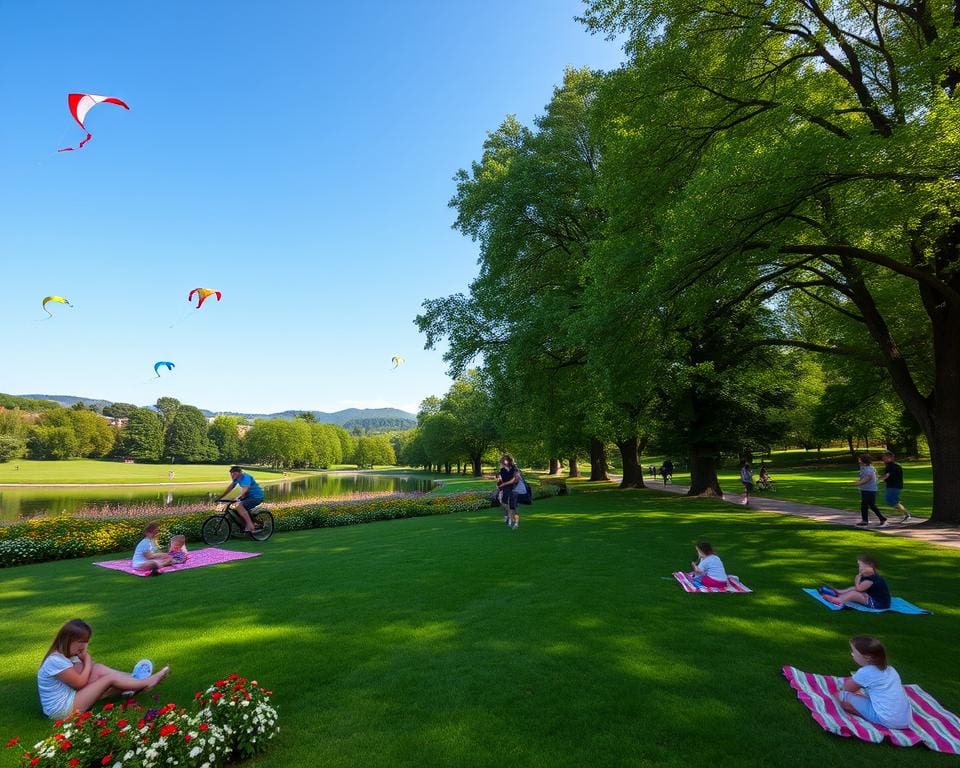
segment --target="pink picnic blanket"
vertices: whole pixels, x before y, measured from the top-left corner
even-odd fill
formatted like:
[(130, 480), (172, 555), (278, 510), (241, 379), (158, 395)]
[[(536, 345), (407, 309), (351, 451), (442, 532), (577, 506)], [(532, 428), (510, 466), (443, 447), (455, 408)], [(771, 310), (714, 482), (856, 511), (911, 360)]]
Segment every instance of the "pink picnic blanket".
[[(257, 557), (262, 553), (241, 552), (225, 550), (211, 547), (190, 552), (186, 562), (161, 568), (159, 572), (163, 574), (238, 560)], [(151, 572), (137, 570), (132, 567), (130, 558), (118, 560), (95, 562), (94, 565), (139, 576), (148, 576)]]
[(826, 731), (846, 737), (854, 737), (877, 744), (888, 738), (895, 746), (911, 746), (921, 742), (932, 750), (949, 754), (960, 754), (960, 718), (942, 707), (936, 700), (916, 685), (905, 685), (904, 688), (911, 703), (913, 720), (911, 727), (903, 729), (891, 729), (871, 723), (861, 717), (845, 712), (836, 697), (844, 678), (802, 672), (794, 667), (784, 666), (782, 671), (799, 698), (810, 711), (816, 722)]
[(715, 593), (727, 592), (734, 593), (749, 593), (753, 591), (744, 585), (736, 575), (728, 575), (727, 587), (723, 588), (701, 586), (697, 587), (693, 582), (693, 574), (681, 572), (676, 572), (672, 575), (681, 585), (686, 592)]

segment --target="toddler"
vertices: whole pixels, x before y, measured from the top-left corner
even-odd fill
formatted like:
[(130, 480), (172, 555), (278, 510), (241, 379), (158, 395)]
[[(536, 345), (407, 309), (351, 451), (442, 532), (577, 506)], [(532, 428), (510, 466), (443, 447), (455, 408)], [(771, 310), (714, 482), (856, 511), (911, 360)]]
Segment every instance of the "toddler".
[(173, 564), (183, 564), (188, 558), (188, 553), (185, 536), (181, 534), (172, 536), (170, 540), (170, 545), (168, 554)]
[(693, 583), (697, 586), (703, 586), (717, 588), (726, 588), (728, 578), (721, 560), (715, 553), (710, 542), (700, 542), (695, 546), (700, 562), (691, 562), (693, 569)]

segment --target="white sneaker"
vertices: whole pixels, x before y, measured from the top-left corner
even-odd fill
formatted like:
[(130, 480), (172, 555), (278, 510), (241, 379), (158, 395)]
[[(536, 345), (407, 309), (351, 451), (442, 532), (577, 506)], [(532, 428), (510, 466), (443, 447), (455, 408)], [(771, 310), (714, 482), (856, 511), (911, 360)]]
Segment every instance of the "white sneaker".
[(912, 516), (910, 512), (906, 512), (899, 523), (903, 524), (907, 523), (912, 520)]
[(889, 522), (886, 519), (877, 526), (879, 528), (885, 528), (889, 526)]

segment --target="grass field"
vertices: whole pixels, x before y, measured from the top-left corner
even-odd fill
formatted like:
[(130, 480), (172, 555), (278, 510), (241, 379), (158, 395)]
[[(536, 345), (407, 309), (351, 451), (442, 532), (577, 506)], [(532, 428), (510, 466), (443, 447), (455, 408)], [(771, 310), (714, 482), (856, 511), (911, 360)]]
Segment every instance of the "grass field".
[[(225, 486), (230, 480), (228, 473), (229, 464), (125, 464), (119, 461), (82, 459), (58, 461), (43, 461), (20, 459), (0, 464), (0, 484), (73, 484), (96, 483), (170, 483), (169, 473), (172, 469), (175, 475), (173, 482), (223, 482)], [(283, 472), (257, 467), (258, 482), (281, 478)], [(290, 477), (304, 473), (290, 472)]]
[[(960, 680), (956, 671), (956, 635), (960, 611), (951, 574), (960, 569), (960, 552), (868, 532), (823, 526), (812, 521), (740, 510), (716, 501), (580, 486), (575, 493), (526, 508), (519, 531), (506, 530), (497, 511), (282, 534), (259, 546), (264, 557), (147, 580), (95, 568), (86, 559), (0, 570), (0, 615), (5, 637), (0, 653), (0, 739), (20, 735), (28, 744), (50, 732), (36, 705), (36, 669), (58, 626), (68, 618), (83, 617), (94, 626), (93, 658), (125, 669), (143, 655), (173, 668), (159, 691), (160, 701), (187, 702), (200, 685), (234, 671), (256, 678), (274, 690), (283, 728), (273, 748), (252, 765), (331, 766), (671, 766), (868, 765), (872, 768), (956, 765), (956, 757), (832, 737), (817, 727), (780, 674), (783, 663), (823, 673), (846, 674), (852, 668), (846, 638), (860, 632), (880, 635), (905, 681), (920, 684), (953, 711), (960, 711)], [(895, 592), (936, 612), (925, 617), (831, 613), (799, 591), (803, 586), (851, 580), (863, 549), (875, 553)], [(711, 539), (730, 570), (757, 591), (748, 595), (687, 595), (668, 575), (687, 566), (698, 538)], [(12, 751), (0, 754), (0, 767), (14, 765)]]

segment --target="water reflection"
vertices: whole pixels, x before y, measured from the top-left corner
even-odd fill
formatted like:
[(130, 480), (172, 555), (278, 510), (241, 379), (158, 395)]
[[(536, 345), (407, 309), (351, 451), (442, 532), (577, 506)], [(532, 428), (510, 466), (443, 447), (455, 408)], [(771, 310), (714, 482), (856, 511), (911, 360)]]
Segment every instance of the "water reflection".
[[(0, 522), (9, 522), (21, 518), (75, 511), (83, 507), (131, 504), (165, 506), (202, 502), (212, 503), (223, 490), (224, 482), (217, 482), (206, 485), (186, 485), (172, 489), (165, 486), (93, 488), (34, 488), (28, 489), (8, 488), (0, 489)], [(266, 473), (255, 475), (262, 485), (267, 502), (320, 496), (347, 496), (359, 492), (405, 491), (429, 491), (433, 485), (430, 480), (402, 475), (394, 476), (338, 472), (318, 474), (299, 478), (287, 477), (278, 482), (270, 482), (276, 475)]]

